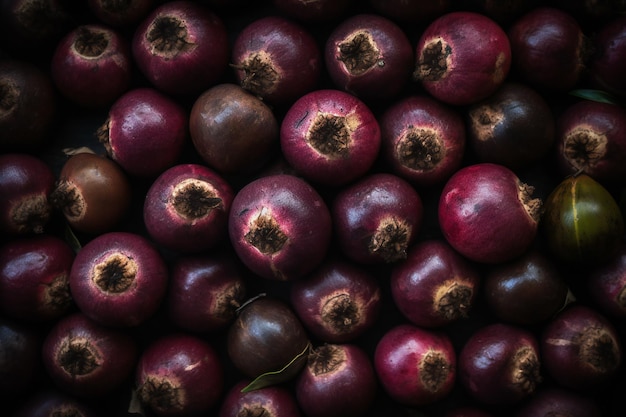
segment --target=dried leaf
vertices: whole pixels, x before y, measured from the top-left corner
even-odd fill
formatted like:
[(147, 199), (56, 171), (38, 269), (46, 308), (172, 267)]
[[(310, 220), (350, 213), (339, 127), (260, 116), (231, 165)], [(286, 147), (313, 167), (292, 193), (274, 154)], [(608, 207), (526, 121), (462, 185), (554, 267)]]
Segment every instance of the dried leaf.
[(588, 89), (578, 89), (570, 92), (570, 95), (588, 100), (604, 103), (618, 105), (620, 104), (616, 97), (613, 96), (607, 92), (602, 90)]
[(293, 358), (286, 366), (281, 369), (277, 371), (273, 371), (265, 373), (261, 375), (256, 378), (240, 391), (243, 393), (252, 391), (276, 384), (276, 383), (281, 381), (281, 376), (286, 370), (290, 369), (293, 365), (297, 363), (299, 359), (308, 354), (308, 350), (309, 351), (312, 344), (308, 343), (304, 350)]

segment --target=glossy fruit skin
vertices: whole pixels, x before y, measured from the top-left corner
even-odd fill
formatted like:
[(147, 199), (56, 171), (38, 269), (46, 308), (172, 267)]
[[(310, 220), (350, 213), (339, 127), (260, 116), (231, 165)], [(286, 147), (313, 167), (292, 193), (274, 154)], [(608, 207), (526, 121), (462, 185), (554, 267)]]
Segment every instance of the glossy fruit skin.
[(380, 117), (381, 135), (381, 152), (395, 174), (418, 186), (430, 186), (442, 184), (461, 166), (466, 148), (466, 126), (459, 112), (455, 109), (426, 95), (412, 95), (390, 105)]
[(626, 109), (616, 105), (589, 100), (581, 100), (567, 107), (556, 120), (556, 161), (561, 171), (566, 175), (575, 175), (579, 172), (583, 172), (599, 182), (608, 182), (623, 183), (626, 173)]
[(378, 384), (372, 361), (366, 352), (356, 344), (325, 344), (312, 350), (307, 364), (298, 376), (295, 385), (295, 392), (298, 403), (304, 414), (310, 417), (354, 417), (361, 416), (374, 404)]
[[(205, 6), (192, 1), (180, 0), (167, 2), (156, 7), (139, 23), (135, 30), (131, 44), (132, 53), (137, 66), (150, 82), (158, 89), (169, 94), (179, 96), (198, 94), (216, 83), (227, 68), (229, 57), (229, 46), (228, 35), (222, 19)], [(158, 46), (160, 38), (152, 39), (152, 32), (163, 26), (171, 25), (173, 21), (178, 21), (175, 30), (184, 32), (175, 34), (183, 39), (185, 47), (178, 46), (160, 51)], [(167, 47), (172, 43), (163, 42)], [(171, 35), (172, 30), (166, 32)]]
[(73, 249), (63, 240), (53, 235), (38, 235), (31, 237), (12, 240), (0, 247), (0, 310), (17, 319), (33, 322), (52, 322), (69, 312), (73, 304), (69, 288), (69, 275), (75, 256)]
[(395, 265), (391, 271), (390, 280), (392, 298), (395, 304), (404, 316), (414, 324), (424, 328), (434, 328), (441, 327), (466, 318), (471, 310), (478, 295), (478, 290), (481, 280), (476, 268), (443, 240), (429, 239), (417, 243), (410, 248), (407, 259)]
[(580, 303), (573, 303), (561, 311), (543, 328), (540, 340), (543, 360), (548, 374), (562, 387), (579, 391), (594, 389), (609, 381), (619, 373), (623, 360), (623, 347), (618, 331), (611, 321), (598, 311)]
[[(154, 240), (168, 249), (183, 253), (195, 253), (204, 252), (224, 242), (227, 235), (228, 216), (234, 195), (231, 185), (220, 175), (207, 167), (199, 164), (180, 164), (167, 169), (153, 181), (144, 199), (143, 218), (147, 231)], [(197, 183), (195, 193), (188, 187), (186, 208), (182, 208), (177, 201), (186, 190), (180, 190), (180, 186), (192, 187), (190, 181)], [(201, 198), (198, 194), (198, 187), (206, 187)]]
[[(421, 35), (416, 48), (416, 64), (414, 76), (431, 95), (445, 103), (455, 105), (467, 105), (485, 98), (494, 92), (504, 82), (511, 65), (511, 49), (507, 35), (499, 25), (486, 16), (472, 12), (458, 11), (444, 14), (430, 23)], [(425, 52), (433, 47), (438, 50), (437, 59), (433, 61), (433, 56)], [(440, 67), (445, 61), (445, 68)]]
[(286, 381), (294, 377), (306, 363), (306, 354), (302, 355), (310, 344), (308, 336), (301, 322), (288, 304), (278, 299), (265, 297), (261, 297), (252, 300), (241, 309), (234, 323), (230, 326), (227, 337), (227, 352), (228, 356), (237, 369), (250, 378), (256, 378), (264, 373), (278, 371), (291, 363), (290, 367), (279, 374), (276, 383)]
[(532, 249), (520, 257), (509, 262), (494, 266), (484, 273), (482, 284), (483, 297), (490, 309), (498, 319), (509, 323), (528, 326), (544, 323), (566, 305), (568, 294), (568, 285), (554, 261), (543, 253)]
[(177, 163), (189, 138), (188, 127), (188, 114), (186, 110), (181, 104), (170, 97), (153, 88), (147, 87), (138, 87), (124, 93), (109, 108), (107, 120), (98, 132), (100, 140), (103, 144), (109, 157), (115, 161), (131, 176), (147, 178), (153, 178), (160, 174)]
[(613, 255), (623, 238), (624, 228), (624, 222), (621, 211), (614, 198), (603, 185), (584, 173), (563, 179), (545, 200), (542, 222), (542, 230), (547, 246), (561, 261), (582, 264), (597, 264)]
[(54, 188), (55, 178), (51, 168), (39, 157), (25, 153), (7, 153), (0, 156), (0, 193), (5, 197), (0, 200), (0, 231), (8, 236), (30, 235), (44, 232), (53, 214), (53, 208), (50, 201), (50, 195)]
[(605, 313), (608, 317), (622, 320), (626, 320), (626, 244), (621, 243), (614, 256), (601, 265), (592, 269), (589, 273), (587, 280), (587, 286), (589, 293), (599, 309)]
[[(373, 166), (379, 153), (381, 141), (380, 126), (370, 107), (360, 99), (344, 91), (331, 89), (315, 90), (302, 96), (292, 104), (282, 120), (280, 128), (280, 145), (283, 156), (292, 167), (302, 176), (313, 183), (336, 187), (348, 184), (362, 177)], [(340, 133), (327, 134), (328, 122), (323, 122), (330, 118), (341, 126)], [(339, 150), (334, 150), (334, 135), (345, 135), (346, 146)], [(322, 125), (327, 128), (318, 128)]]
[(571, 417), (601, 417), (601, 411), (598, 403), (586, 395), (573, 390), (560, 388), (548, 387), (540, 390), (525, 404), (516, 412), (515, 417), (533, 417), (540, 416), (561, 415)]
[(87, 401), (81, 400), (71, 395), (56, 389), (51, 389), (36, 393), (35, 395), (29, 396), (27, 402), (18, 406), (18, 410), (12, 417), (50, 417), (58, 415), (62, 416), (66, 413), (78, 417), (98, 417), (91, 405), (87, 405)]
[(471, 397), (483, 405), (513, 405), (532, 395), (535, 391), (537, 386), (542, 381), (539, 343), (534, 333), (523, 327), (496, 322), (481, 327), (468, 338), (459, 352), (458, 361), (459, 381)]
[(210, 167), (223, 174), (243, 174), (252, 172), (265, 162), (274, 146), (278, 143), (280, 126), (272, 110), (266, 103), (237, 84), (223, 83), (212, 87), (203, 92), (194, 102), (189, 117), (190, 134), (194, 148), (205, 163)]
[(538, 7), (521, 16), (510, 26), (507, 33), (510, 40), (513, 60), (512, 67), (529, 84), (545, 91), (566, 91), (575, 87), (581, 78), (585, 66), (584, 49), (585, 37), (579, 24), (568, 12), (552, 7)]
[(120, 224), (126, 215), (131, 203), (132, 191), (130, 180), (118, 164), (105, 156), (89, 153), (79, 153), (71, 156), (66, 160), (58, 176), (55, 187), (50, 196), (53, 206), (62, 213), (70, 227), (79, 232), (95, 235), (112, 230), (116, 226)]
[[(56, 386), (64, 391), (80, 398), (103, 398), (121, 384), (131, 375), (136, 363), (139, 350), (136, 340), (130, 335), (120, 330), (104, 326), (97, 323), (78, 311), (56, 322), (47, 334), (43, 343), (42, 352), (43, 363), (48, 374)], [(82, 350), (89, 346), (89, 354), (85, 356), (75, 353)]]
[[(454, 387), (457, 375), (457, 358), (451, 341), (445, 333), (422, 329), (416, 326), (407, 324), (399, 324), (386, 332), (377, 343), (374, 355), (374, 365), (378, 379), (382, 386), (392, 398), (402, 404), (412, 406), (419, 406), (432, 403), (446, 397)], [(425, 363), (437, 364), (437, 366), (429, 366)]]
[(332, 230), (331, 214), (325, 202), (315, 189), (302, 178), (287, 174), (278, 174), (258, 178), (248, 183), (236, 193), (231, 207), (228, 224), (230, 241), (239, 259), (252, 271), (263, 278), (284, 281), (300, 279), (315, 269), (323, 260), (330, 246)]
[(421, 197), (415, 188), (407, 181), (396, 175), (382, 172), (371, 174), (348, 186), (341, 189), (336, 195), (331, 206), (335, 237), (340, 250), (347, 258), (364, 265), (372, 265), (396, 262), (405, 258), (407, 249), (415, 240), (422, 225), (424, 209)]
[[(58, 43), (51, 61), (51, 76), (56, 86), (63, 95), (80, 106), (105, 108), (130, 88), (133, 65), (129, 43), (120, 33), (113, 29), (100, 24), (84, 24), (77, 27), (69, 33)], [(106, 44), (104, 48), (97, 48), (102, 44)]]
[[(166, 293), (169, 272), (163, 257), (149, 239), (138, 234), (129, 232), (107, 232), (96, 237), (83, 246), (75, 258), (70, 274), (70, 288), (77, 306), (87, 316), (97, 322), (110, 327), (134, 327), (144, 322), (157, 311)], [(106, 275), (111, 273), (117, 280), (101, 282), (96, 274)], [(123, 282), (118, 278), (127, 274), (130, 282)], [(109, 265), (125, 268), (121, 272)]]
[(438, 214), (441, 230), (448, 243), (463, 255), (474, 261), (484, 263), (496, 263), (508, 261), (520, 255), (528, 249), (536, 238), (541, 200), (530, 198), (532, 187), (522, 183), (515, 173), (502, 165), (489, 163), (480, 163), (463, 167), (453, 175), (444, 186), (440, 196)]
[(290, 301), (296, 313), (308, 331), (317, 338), (328, 343), (344, 343), (353, 341), (373, 327), (380, 314), (381, 306), (381, 288), (374, 275), (366, 269), (345, 261), (345, 259), (333, 259), (327, 261), (310, 274), (305, 279), (296, 281), (292, 285), (290, 293)]
[(273, 417), (301, 417), (301, 412), (292, 391), (286, 387), (278, 385), (266, 387), (246, 392), (241, 391), (252, 381), (245, 379), (236, 383), (232, 387), (226, 394), (220, 407), (218, 417), (239, 417), (243, 415), (267, 415)]
[[(207, 412), (216, 404), (224, 389), (224, 368), (214, 347), (206, 341), (198, 337), (182, 333), (175, 333), (162, 336), (152, 342), (144, 348), (139, 357), (135, 369), (135, 380), (140, 400), (146, 407), (158, 416), (179, 416), (194, 415)], [(168, 403), (168, 394), (179, 396)], [(162, 392), (164, 387), (171, 391), (167, 393)]]
[(590, 63), (590, 70), (592, 82), (601, 89), (622, 97), (626, 97), (626, 82), (623, 75), (626, 70), (626, 17), (622, 16), (618, 16), (613, 18), (601, 28), (594, 40), (597, 49)]
[[(270, 103), (277, 105), (291, 104), (298, 98), (314, 89), (319, 80), (323, 63), (320, 50), (316, 40), (305, 27), (294, 21), (278, 16), (267, 16), (254, 21), (239, 32), (232, 47), (232, 63), (237, 81), (242, 87)], [(255, 73), (255, 59), (270, 65), (271, 72), (275, 72), (275, 78), (271, 76), (263, 78), (265, 74)]]
[(519, 170), (536, 163), (549, 154), (555, 141), (556, 133), (555, 119), (551, 108), (546, 100), (534, 89), (524, 84), (512, 82), (505, 82), (498, 90), (485, 99), (470, 106), (466, 113), (466, 122), (468, 129), (468, 143), (481, 162), (498, 163), (514, 170)]
[[(344, 91), (351, 93), (369, 103), (379, 100), (388, 100), (396, 96), (408, 85), (413, 67), (414, 56), (411, 42), (402, 29), (394, 21), (382, 16), (373, 14), (359, 14), (348, 18), (339, 23), (327, 37), (325, 45), (325, 61), (327, 71), (336, 86)], [(366, 53), (362, 51), (366, 48), (374, 49)], [(352, 58), (358, 62), (350, 62)]]

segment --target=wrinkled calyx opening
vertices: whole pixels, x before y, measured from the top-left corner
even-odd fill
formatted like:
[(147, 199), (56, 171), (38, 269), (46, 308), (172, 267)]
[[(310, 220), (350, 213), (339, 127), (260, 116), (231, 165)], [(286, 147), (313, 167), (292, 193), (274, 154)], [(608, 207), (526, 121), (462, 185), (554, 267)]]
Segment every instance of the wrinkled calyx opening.
[(17, 104), (19, 97), (20, 92), (18, 88), (11, 82), (7, 80), (0, 80), (0, 116), (10, 113)]
[(79, 27), (74, 46), (75, 50), (81, 55), (86, 57), (93, 58), (102, 55), (109, 45), (109, 37), (105, 32), (98, 30), (94, 30), (84, 27)]
[(448, 68), (448, 58), (452, 52), (452, 48), (442, 39), (436, 38), (426, 43), (421, 53), (418, 58), (413, 76), (415, 80), (436, 81), (444, 77)]
[(19, 233), (43, 233), (45, 226), (48, 222), (51, 216), (51, 207), (46, 195), (34, 195), (29, 198), (26, 198), (19, 202), (11, 211), (10, 215), (12, 222), (16, 227)]
[(380, 59), (380, 52), (370, 34), (364, 31), (360, 31), (350, 35), (338, 44), (338, 54), (337, 59), (343, 63), (350, 74), (358, 76), (366, 72), (371, 68), (377, 66), (383, 66), (385, 62)]
[(266, 53), (254, 53), (246, 58), (241, 65), (234, 65), (233, 67), (244, 72), (244, 76), (241, 80), (241, 86), (245, 89), (257, 95), (263, 96), (274, 91), (280, 78), (279, 73), (277, 72), (271, 59)]
[(94, 266), (92, 280), (100, 290), (106, 293), (118, 294), (126, 291), (134, 284), (138, 270), (138, 266), (134, 259), (120, 253), (113, 253), (101, 262)]
[(382, 220), (374, 234), (371, 237), (368, 245), (368, 249), (370, 253), (381, 257), (386, 262), (390, 263), (406, 258), (412, 227), (405, 220), (394, 217), (390, 217)]
[(563, 152), (565, 157), (576, 171), (583, 171), (593, 166), (606, 155), (607, 147), (607, 140), (606, 136), (586, 127), (578, 127), (565, 136)]
[(333, 296), (326, 300), (321, 309), (321, 316), (323, 321), (331, 326), (332, 330), (339, 334), (349, 332), (359, 321), (359, 309), (354, 300), (346, 293), (341, 293)]
[(52, 280), (52, 281), (46, 288), (44, 296), (44, 301), (45, 305), (54, 310), (61, 311), (68, 309), (72, 302), (72, 298), (70, 290), (69, 281), (67, 274), (60, 274)]
[(287, 242), (288, 236), (282, 230), (279, 224), (264, 208), (259, 215), (253, 219), (247, 232), (244, 237), (247, 242), (252, 245), (265, 255), (271, 255), (280, 251)]
[(345, 351), (336, 345), (326, 344), (318, 347), (310, 352), (307, 365), (313, 374), (317, 376), (333, 372), (339, 368), (347, 360)]
[(53, 6), (53, 2), (46, 0), (32, 0), (18, 3), (21, 5), (15, 11), (16, 17), (22, 26), (33, 32), (39, 31), (41, 33), (54, 33), (57, 29), (56, 24), (63, 15)]
[(348, 156), (351, 139), (350, 131), (345, 117), (322, 113), (318, 113), (312, 123), (307, 136), (307, 141), (316, 151), (325, 156), (331, 158), (339, 158)]
[(77, 187), (72, 182), (61, 180), (57, 184), (50, 196), (50, 203), (57, 209), (62, 211), (64, 215), (70, 218), (78, 218), (83, 215), (85, 208), (85, 203)]
[(513, 382), (523, 393), (530, 394), (534, 392), (538, 384), (542, 381), (542, 377), (540, 373), (540, 366), (538, 358), (534, 350), (528, 347), (524, 347), (516, 351), (512, 358), (512, 363)]
[(160, 16), (154, 20), (151, 26), (147, 32), (146, 38), (151, 44), (154, 50), (158, 53), (163, 55), (172, 57), (181, 52), (188, 50), (192, 45), (188, 39), (188, 31), (185, 22), (175, 17), (169, 16)]
[(87, 375), (95, 371), (100, 365), (100, 356), (95, 348), (89, 341), (82, 338), (70, 338), (65, 340), (58, 352), (57, 361), (64, 371), (73, 376), (82, 376)]
[(449, 376), (450, 370), (450, 364), (444, 355), (440, 352), (431, 350), (423, 356), (419, 363), (419, 378), (424, 388), (429, 391), (434, 393), (439, 391), (446, 382)]
[(138, 389), (137, 393), (142, 403), (147, 404), (155, 410), (160, 410), (170, 412), (183, 409), (183, 404), (184, 400), (182, 397), (183, 393), (180, 389), (172, 384), (172, 382), (164, 378), (158, 378), (150, 375)]
[(534, 187), (520, 181), (518, 183), (518, 197), (524, 207), (526, 211), (533, 221), (538, 222), (540, 218), (543, 208), (543, 201), (539, 198), (533, 198)]
[(398, 156), (398, 160), (401, 161), (402, 165), (416, 171), (429, 171), (435, 168), (444, 158), (445, 149), (441, 142), (439, 135), (435, 130), (422, 128), (413, 128), (408, 130), (401, 140), (399, 140), (396, 146), (396, 152)]
[(580, 350), (582, 359), (589, 365), (600, 373), (606, 373), (615, 369), (620, 362), (619, 351), (618, 345), (615, 339), (605, 330), (601, 328), (589, 328), (581, 335)]
[(206, 182), (190, 179), (182, 182), (175, 188), (172, 194), (171, 203), (175, 210), (181, 217), (192, 220), (200, 219), (207, 216), (213, 210), (223, 208), (222, 200), (210, 184)]
[(434, 303), (436, 312), (443, 318), (450, 321), (462, 318), (467, 317), (470, 308), (473, 295), (473, 290), (471, 287), (460, 282), (453, 281), (451, 282), (446, 282), (437, 289), (435, 296), (435, 303)]

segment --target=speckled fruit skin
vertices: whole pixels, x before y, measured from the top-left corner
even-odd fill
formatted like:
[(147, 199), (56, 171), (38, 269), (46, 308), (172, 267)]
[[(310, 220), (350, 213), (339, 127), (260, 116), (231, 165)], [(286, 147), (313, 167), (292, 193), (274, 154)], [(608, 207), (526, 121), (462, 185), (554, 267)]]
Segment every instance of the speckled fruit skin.
[[(465, 166), (455, 173), (444, 186), (439, 200), (438, 215), (441, 230), (446, 240), (461, 254), (474, 261), (484, 263), (499, 263), (514, 259), (526, 251), (533, 242), (537, 233), (539, 213), (542, 203), (539, 199), (520, 198), (521, 182), (515, 173), (502, 165), (487, 163)], [(530, 208), (525, 208), (525, 202)]]
[[(248, 183), (236, 194), (231, 207), (228, 224), (230, 241), (240, 260), (252, 271), (264, 278), (287, 281), (301, 278), (310, 272), (322, 262), (329, 248), (332, 230), (332, 225), (330, 212), (323, 199), (314, 188), (301, 178), (287, 174), (277, 174), (259, 178)], [(254, 222), (267, 215), (272, 217), (277, 223), (287, 239), (280, 249), (263, 252), (246, 240), (246, 236), (250, 231)]]
[[(431, 95), (443, 102), (455, 105), (466, 105), (485, 98), (494, 92), (504, 81), (509, 72), (511, 64), (511, 49), (507, 35), (496, 22), (484, 15), (472, 12), (458, 11), (445, 14), (430, 23), (421, 35), (416, 47), (416, 67), (414, 76)], [(446, 68), (443, 74), (435, 74), (427, 64), (428, 58), (434, 58), (424, 54), (425, 47), (433, 42), (444, 42), (438, 48), (442, 49), (438, 56), (446, 60)], [(441, 59), (436, 59), (437, 65), (441, 64)]]
[(117, 99), (109, 109), (107, 122), (100, 128), (100, 140), (104, 145), (109, 157), (114, 160), (129, 174), (137, 177), (152, 178), (176, 164), (189, 137), (188, 130), (188, 113), (177, 101), (153, 88), (147, 87), (138, 87), (127, 92)]
[[(413, 325), (400, 324), (386, 331), (376, 346), (374, 356), (374, 365), (380, 384), (394, 400), (405, 405), (416, 406), (428, 404), (444, 398), (450, 393), (454, 386), (456, 378), (456, 355), (452, 344), (447, 334), (423, 329)], [(425, 357), (434, 353), (441, 354), (442, 361), (436, 369), (430, 368), (436, 375), (438, 384), (420, 371), (419, 365)], [(427, 387), (430, 383), (434, 386)]]
[[(75, 258), (70, 274), (70, 288), (77, 306), (86, 315), (95, 321), (108, 326), (121, 327), (131, 327), (139, 325), (153, 315), (159, 307), (167, 289), (168, 269), (161, 255), (148, 239), (138, 234), (127, 232), (108, 232), (98, 236), (84, 245)], [(132, 260), (136, 263), (137, 270), (134, 275), (132, 284), (126, 289), (120, 292), (107, 291), (94, 282), (93, 277), (98, 265), (117, 253), (125, 259)], [(125, 267), (129, 261), (124, 261)]]
[[(171, 416), (196, 415), (208, 412), (218, 401), (224, 389), (224, 369), (217, 352), (210, 343), (196, 336), (182, 333), (176, 333), (162, 336), (146, 346), (139, 356), (135, 370), (135, 380), (140, 400), (150, 411), (159, 416)], [(160, 396), (159, 383), (172, 390), (172, 394), (179, 396), (178, 402), (168, 403), (168, 395)]]
[[(143, 212), (144, 222), (149, 235), (157, 242), (172, 250), (184, 253), (196, 253), (209, 250), (225, 240), (227, 233), (228, 216), (234, 194), (231, 185), (220, 175), (209, 168), (198, 164), (181, 164), (172, 167), (163, 172), (152, 184), (146, 195)], [(219, 199), (219, 203), (199, 203), (201, 208), (195, 208), (204, 211), (207, 206), (205, 214), (189, 217), (183, 212), (176, 209), (176, 187), (191, 181), (197, 181), (203, 183), (211, 191), (212, 198)], [(201, 201), (196, 194), (194, 197)]]
[[(381, 139), (380, 127), (376, 117), (368, 106), (358, 98), (341, 90), (325, 89), (311, 92), (301, 97), (289, 108), (282, 121), (280, 128), (280, 144), (283, 156), (298, 173), (312, 182), (332, 186), (341, 186), (360, 178), (371, 168), (379, 154)], [(340, 153), (322, 152), (313, 145), (311, 138), (318, 118), (332, 116), (345, 120), (347, 133), (345, 149)], [(327, 133), (317, 133), (323, 137)]]

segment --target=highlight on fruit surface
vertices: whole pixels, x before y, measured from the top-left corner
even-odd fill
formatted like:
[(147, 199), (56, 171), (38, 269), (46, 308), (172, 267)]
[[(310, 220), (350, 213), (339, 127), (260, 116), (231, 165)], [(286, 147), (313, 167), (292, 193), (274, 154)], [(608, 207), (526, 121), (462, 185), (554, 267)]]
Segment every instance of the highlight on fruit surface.
[(388, 107), (380, 117), (381, 135), (381, 148), (383, 155), (393, 172), (410, 182), (419, 186), (431, 186), (443, 183), (462, 165), (466, 147), (466, 126), (458, 111), (426, 95), (413, 95), (396, 102)]
[(544, 327), (541, 337), (541, 349), (544, 364), (548, 374), (553, 378), (563, 387), (580, 391), (596, 388), (614, 378), (621, 368), (623, 361), (623, 349), (621, 340), (614, 325), (602, 314), (595, 310), (582, 304), (572, 304), (557, 315)]
[(613, 196), (602, 184), (585, 174), (579, 174), (567, 178), (557, 185), (545, 200), (542, 222), (542, 230), (547, 246), (558, 259), (567, 262), (593, 264), (598, 264), (612, 256), (623, 238), (624, 222), (619, 206)]
[(231, 66), (234, 70), (237, 82), (245, 89), (274, 105), (291, 103), (317, 86), (323, 64), (320, 49), (315, 39), (305, 27), (294, 21), (278, 16), (267, 16), (255, 20), (242, 29), (238, 34), (233, 44)]
[(300, 279), (317, 267), (324, 259), (330, 246), (332, 227), (330, 212), (325, 202), (315, 189), (302, 178), (287, 174), (278, 174), (258, 178), (248, 183), (238, 191), (233, 200), (228, 223), (230, 241), (240, 260), (252, 271), (263, 278), (284, 281)]
[(430, 23), (422, 33), (416, 47), (416, 61), (413, 76), (432, 96), (445, 103), (456, 105), (467, 105), (487, 97), (498, 89), (507, 77), (511, 64), (511, 49), (507, 35), (499, 25), (487, 16), (472, 12), (457, 11), (444, 14)]
[(392, 267), (390, 278), (391, 292), (394, 303), (405, 317), (417, 326), (429, 328), (441, 327), (462, 319), (467, 318), (477, 296), (481, 279), (478, 270), (443, 240), (435, 239), (429, 239), (415, 244), (409, 249), (407, 258)]
[(471, 397), (482, 404), (491, 405), (510, 405), (519, 403), (533, 394), (544, 378), (541, 374), (540, 349), (538, 340), (532, 332), (523, 327), (496, 322), (492, 324), (488, 324), (478, 329), (467, 339), (462, 347), (458, 357), (458, 369), (459, 381)]
[(325, 89), (313, 91), (302, 96), (290, 106), (281, 123), (280, 132), (280, 147), (283, 156), (296, 172), (313, 183), (336, 187), (348, 184), (361, 177), (370, 170), (378, 157), (381, 141), (381, 135), (379, 123), (369, 106), (353, 95), (340, 90)]
[(138, 358), (134, 376), (136, 393), (140, 403), (148, 410), (158, 416), (182, 416), (208, 412), (215, 405), (222, 394), (224, 387), (224, 369), (217, 352), (211, 344), (204, 340), (192, 335), (184, 334), (170, 334), (164, 335), (153, 341), (143, 350)]
[(51, 194), (55, 185), (55, 177), (51, 168), (39, 157), (25, 153), (7, 153), (0, 156), (0, 191), (3, 197), (0, 201), (0, 231), (9, 236), (23, 236), (43, 233), (51, 220), (53, 213)]
[(93, 238), (79, 251), (72, 265), (69, 279), (71, 293), (76, 304), (84, 314), (100, 324), (112, 327), (132, 327), (143, 323), (157, 311), (166, 293), (169, 273), (166, 263), (151, 241), (142, 235), (129, 232), (108, 232)]
[(513, 171), (499, 164), (487, 163), (478, 163), (461, 168), (448, 180), (441, 192), (438, 209), (438, 216), (442, 232), (448, 243), (463, 255), (474, 261), (493, 264), (511, 260), (523, 254), (530, 246), (536, 237), (543, 204), (541, 198), (533, 198), (534, 187), (522, 182)]
[(294, 282), (291, 287), (289, 299), (296, 313), (308, 331), (317, 338), (328, 343), (346, 343), (354, 340), (373, 327), (380, 315), (382, 290), (376, 278), (366, 269), (340, 258), (327, 260), (304, 279)]
[(348, 258), (361, 264), (377, 264), (392, 263), (406, 258), (408, 248), (415, 241), (423, 220), (423, 204), (420, 196), (415, 188), (405, 180), (395, 175), (382, 172), (369, 174), (355, 183), (342, 188), (336, 195), (331, 205), (331, 212), (336, 240), (341, 251)]
[(405, 324), (398, 324), (385, 332), (376, 345), (374, 356), (374, 365), (380, 384), (392, 398), (402, 404), (410, 406), (419, 406), (433, 403), (446, 397), (452, 390), (455, 384), (457, 373), (457, 357), (450, 338), (443, 332), (423, 329), (413, 325)]

